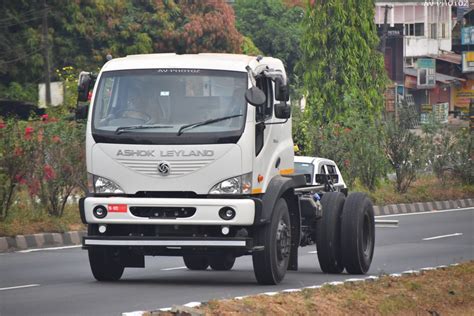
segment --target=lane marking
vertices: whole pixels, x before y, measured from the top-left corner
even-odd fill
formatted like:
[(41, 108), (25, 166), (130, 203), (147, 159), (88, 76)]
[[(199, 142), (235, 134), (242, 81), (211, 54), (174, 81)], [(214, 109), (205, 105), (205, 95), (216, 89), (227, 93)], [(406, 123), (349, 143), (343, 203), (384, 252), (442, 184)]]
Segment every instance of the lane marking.
[(160, 270), (162, 271), (169, 271), (173, 270), (186, 269), (186, 266), (180, 266), (182, 267), (178, 267), (166, 268)]
[(15, 251), (15, 253), (28, 253), (42, 251), (55, 250), (59, 250), (77, 248), (82, 247), (82, 245), (74, 245), (72, 246), (66, 246), (56, 247), (44, 248), (26, 249), (28, 250)]
[(12, 290), (24, 288), (36, 287), (40, 285), (38, 284), (28, 284), (30, 285), (26, 285), (16, 286), (12, 287), (0, 288), (0, 291)]
[(404, 216), (420, 215), (433, 214), (444, 213), (449, 212), (464, 211), (469, 210), (474, 211), (474, 207), (468, 207), (464, 208), (451, 209), (441, 210), (436, 210), (423, 212), (407, 213), (398, 214), (382, 215), (375, 216), (375, 218), (393, 217)]
[(312, 254), (317, 254), (317, 251), (310, 251), (307, 253)]
[(455, 233), (453, 234), (443, 235), (426, 238), (421, 239), (425, 241), (426, 241), (439, 239), (451, 237), (464, 235), (462, 234), (464, 233)]

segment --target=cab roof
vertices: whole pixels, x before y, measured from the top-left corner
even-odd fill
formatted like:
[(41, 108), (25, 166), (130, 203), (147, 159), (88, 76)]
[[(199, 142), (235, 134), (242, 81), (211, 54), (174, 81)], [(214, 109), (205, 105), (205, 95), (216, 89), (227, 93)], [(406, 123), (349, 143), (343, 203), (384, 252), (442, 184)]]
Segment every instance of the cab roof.
[(335, 162), (332, 160), (325, 158), (319, 157), (301, 156), (294, 156), (294, 162), (304, 163), (313, 164), (317, 164), (320, 162), (329, 162), (335, 165)]
[(116, 58), (109, 61), (103, 66), (102, 71), (128, 70), (135, 69), (198, 69), (221, 70), (246, 72), (246, 66), (249, 66), (253, 69), (259, 65), (265, 64), (272, 68), (284, 71), (283, 63), (278, 59), (270, 57), (265, 57), (259, 62), (257, 62), (257, 57), (244, 55), (234, 54), (201, 53), (199, 54), (184, 54), (167, 53), (163, 54), (153, 54), (131, 55), (121, 58)]

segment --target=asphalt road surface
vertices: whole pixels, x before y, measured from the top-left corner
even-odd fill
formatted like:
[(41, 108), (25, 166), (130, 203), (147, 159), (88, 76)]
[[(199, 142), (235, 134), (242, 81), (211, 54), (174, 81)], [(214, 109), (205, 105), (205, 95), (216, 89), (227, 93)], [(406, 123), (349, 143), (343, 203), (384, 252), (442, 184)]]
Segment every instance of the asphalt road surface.
[[(225, 298), (316, 285), (331, 281), (336, 281), (359, 276), (323, 274), (319, 268), (315, 246), (299, 249), (299, 271), (288, 272), (282, 283), (276, 286), (260, 286), (255, 282), (250, 256), (238, 258), (232, 271), (218, 272), (210, 270), (198, 272), (188, 271), (179, 257), (146, 257), (146, 269), (126, 269), (121, 281), (113, 283), (100, 283), (95, 281), (91, 275), (86, 251), (77, 248), (19, 252), (0, 255), (0, 315), (119, 315), (123, 312), (154, 309), (196, 301), (204, 301), (217, 298)], [(474, 208), (449, 212), (383, 217), (387, 219), (399, 219), (400, 228), (377, 228), (374, 260), (368, 275), (378, 275), (382, 273), (397, 273), (408, 270), (474, 260)]]

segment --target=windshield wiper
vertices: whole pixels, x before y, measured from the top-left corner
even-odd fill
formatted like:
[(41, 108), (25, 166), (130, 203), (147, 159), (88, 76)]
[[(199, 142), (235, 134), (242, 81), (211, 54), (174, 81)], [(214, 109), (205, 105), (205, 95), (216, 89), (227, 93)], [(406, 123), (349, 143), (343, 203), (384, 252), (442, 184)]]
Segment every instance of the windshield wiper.
[(118, 127), (115, 132), (115, 134), (119, 135), (119, 134), (132, 130), (143, 129), (162, 128), (171, 128), (174, 126), (168, 125), (131, 125), (133, 126)]
[(219, 118), (211, 119), (204, 121), (193, 123), (181, 126), (178, 131), (177, 134), (179, 136), (182, 134), (185, 129), (190, 129), (205, 125), (210, 124), (229, 119), (242, 116), (242, 114), (238, 114), (236, 115), (232, 115)]

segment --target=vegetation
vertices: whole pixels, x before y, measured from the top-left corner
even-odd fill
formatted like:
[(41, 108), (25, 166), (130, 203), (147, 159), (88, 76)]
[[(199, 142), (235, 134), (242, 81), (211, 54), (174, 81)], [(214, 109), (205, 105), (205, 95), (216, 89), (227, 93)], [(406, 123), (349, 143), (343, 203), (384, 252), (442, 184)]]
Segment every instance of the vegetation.
[(388, 79), (384, 67), (383, 55), (376, 50), (379, 40), (377, 36), (374, 20), (374, 3), (370, 0), (353, 1), (341, 0), (329, 0), (327, 1), (309, 1), (303, 23), (304, 31), (301, 43), (302, 51), (302, 59), (300, 66), (304, 71), (304, 83), (307, 94), (307, 110), (311, 112), (311, 117), (317, 122), (337, 121), (341, 123), (355, 111), (368, 117), (373, 121), (380, 117), (383, 104), (383, 93)]
[[(108, 1), (75, 1), (47, 0), (48, 38), (51, 60), (51, 69), (59, 69), (71, 65), (78, 69), (95, 69), (104, 63), (107, 54), (114, 56), (124, 56), (130, 54), (168, 52), (194, 53), (201, 52), (223, 52), (236, 53), (241, 52), (242, 37), (235, 27), (235, 20), (233, 9), (224, 0), (188, 1), (130, 1), (126, 0)], [(42, 17), (45, 9), (39, 1), (17, 0), (7, 0), (0, 3), (1, 17), (0, 24), (0, 98), (35, 101), (37, 97), (35, 85), (44, 80), (44, 67), (42, 35)], [(60, 79), (53, 73), (53, 80)]]
[(244, 35), (250, 38), (265, 56), (270, 56), (278, 58), (284, 61), (286, 67), (290, 78), (292, 79), (295, 66), (301, 57), (300, 44), (303, 29), (301, 24), (304, 14), (304, 10), (299, 3), (284, 2), (283, 0), (256, 1), (252, 0), (237, 0), (234, 7), (236, 16), (236, 25), (238, 30)]
[[(247, 297), (240, 300), (229, 300), (211, 301), (195, 310), (196, 315), (305, 315), (418, 315), (426, 314), (439, 315), (470, 315), (474, 307), (474, 262), (469, 262), (440, 270), (428, 271), (415, 275), (398, 278), (387, 276), (382, 276), (377, 281), (352, 284), (346, 284), (339, 286), (326, 285), (319, 289), (305, 289), (301, 292), (280, 294), (273, 296), (260, 295)], [(163, 312), (158, 315), (170, 315)]]

